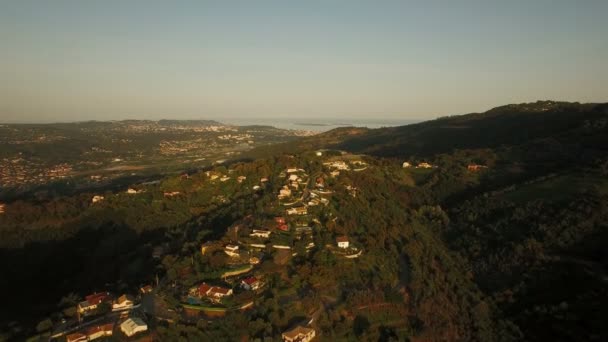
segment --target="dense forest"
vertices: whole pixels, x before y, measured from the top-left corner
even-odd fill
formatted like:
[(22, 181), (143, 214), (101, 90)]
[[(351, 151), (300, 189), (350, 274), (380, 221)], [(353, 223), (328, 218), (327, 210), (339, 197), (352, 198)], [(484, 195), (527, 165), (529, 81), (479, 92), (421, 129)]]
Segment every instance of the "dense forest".
[[(165, 178), (158, 183), (133, 185), (139, 192), (135, 197), (122, 191), (87, 193), (42, 200), (28, 199), (7, 203), (5, 213), (0, 218), (0, 266), (4, 280), (0, 293), (5, 306), (0, 321), (6, 339), (34, 334), (36, 323), (68, 305), (71, 292), (76, 297), (98, 290), (127, 291), (162, 276), (177, 287), (187, 287), (214, 276), (225, 266), (224, 254), (200, 255), (201, 243), (227, 238), (233, 226), (259, 226), (282, 213), (274, 200), (282, 184), (281, 172), (290, 167), (302, 168), (333, 190), (330, 204), (315, 210), (314, 248), (306, 252), (304, 241), (291, 234), (283, 238), (297, 253), (285, 263), (264, 262), (259, 266), (267, 284), (250, 311), (230, 313), (218, 320), (196, 319), (170, 324), (160, 323), (154, 328), (160, 340), (226, 340), (280, 338), (281, 332), (302, 320), (315, 316), (320, 340), (429, 341), (604, 340), (608, 333), (602, 318), (608, 314), (608, 254), (604, 247), (608, 242), (608, 105), (546, 102), (498, 107), (485, 113), (448, 117), (409, 126), (375, 129), (342, 128), (316, 136), (254, 150), (248, 154), (250, 160), (216, 167), (207, 172), (247, 178), (242, 182), (212, 182), (204, 172)], [(315, 152), (322, 149), (324, 158), (360, 158), (368, 165), (363, 172), (346, 171), (332, 178)], [(345, 234), (364, 252), (358, 259), (343, 259), (326, 247)], [(151, 257), (154, 246), (164, 245), (166, 253), (160, 261)], [(258, 192), (251, 187), (267, 176), (268, 184)], [(403, 163), (430, 163), (430, 168), (404, 167)], [(104, 195), (102, 203), (91, 203), (93, 195)], [(168, 296), (178, 290), (166, 288)], [(268, 251), (276, 260), (279, 253)]]

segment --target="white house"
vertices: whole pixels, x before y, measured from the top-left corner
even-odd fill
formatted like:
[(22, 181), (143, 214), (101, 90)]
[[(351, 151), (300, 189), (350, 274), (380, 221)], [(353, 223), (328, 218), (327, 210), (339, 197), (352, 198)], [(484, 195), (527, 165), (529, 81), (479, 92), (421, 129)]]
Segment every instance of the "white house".
[(92, 199), (92, 203), (96, 203), (100, 202), (104, 200), (104, 196), (98, 195), (94, 195)]
[(410, 168), (412, 166), (409, 162), (405, 161), (407, 162), (403, 162), (402, 167), (405, 168)]
[(121, 331), (127, 336), (130, 337), (140, 332), (148, 331), (148, 326), (141, 318), (137, 317), (131, 317), (124, 321), (120, 326)]
[(349, 246), (349, 242), (348, 237), (344, 236), (340, 236), (336, 238), (337, 246), (340, 248), (348, 248)]
[(133, 299), (129, 296), (125, 294), (121, 296), (112, 304), (112, 310), (115, 311), (120, 311), (129, 309), (133, 307), (134, 303)]
[(255, 277), (250, 277), (243, 279), (241, 282), (241, 287), (246, 290), (256, 290), (260, 288), (261, 286), (261, 282)]
[(315, 337), (316, 333), (314, 329), (300, 326), (298, 326), (291, 330), (284, 332), (282, 336), (284, 342), (309, 342)]
[(239, 255), (239, 246), (235, 245), (226, 245), (224, 249), (224, 252), (228, 255), (232, 257), (238, 257)]
[(286, 213), (289, 215), (306, 215), (307, 213), (307, 208), (305, 207), (293, 207), (295, 208), (290, 208), (286, 210)]
[(279, 199), (284, 198), (290, 197), (291, 195), (291, 190), (288, 188), (282, 188), (284, 189), (280, 189), (278, 197)]
[(269, 238), (271, 231), (269, 230), (258, 230), (254, 229), (250, 235), (252, 237), (258, 237), (265, 238)]

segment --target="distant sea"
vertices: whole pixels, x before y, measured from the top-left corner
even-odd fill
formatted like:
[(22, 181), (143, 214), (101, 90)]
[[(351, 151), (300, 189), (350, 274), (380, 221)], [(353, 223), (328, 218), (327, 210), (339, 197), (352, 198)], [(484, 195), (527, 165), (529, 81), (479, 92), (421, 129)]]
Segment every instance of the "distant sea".
[(351, 120), (343, 119), (336, 120), (316, 119), (305, 120), (301, 119), (296, 120), (287, 118), (281, 119), (246, 118), (241, 119), (232, 118), (219, 121), (223, 123), (241, 126), (256, 125), (272, 126), (283, 129), (299, 130), (323, 132), (331, 130), (335, 128), (344, 127), (359, 127), (376, 128), (398, 126), (406, 125), (416, 123), (423, 120), (403, 119), (355, 119)]

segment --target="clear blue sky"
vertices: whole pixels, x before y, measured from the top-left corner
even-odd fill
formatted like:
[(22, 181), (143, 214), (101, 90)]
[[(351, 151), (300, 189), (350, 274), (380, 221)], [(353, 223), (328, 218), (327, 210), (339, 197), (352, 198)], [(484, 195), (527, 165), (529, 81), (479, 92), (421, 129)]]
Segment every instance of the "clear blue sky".
[(402, 1), (311, 0), (301, 1), (118, 1), (0, 0), (0, 122), (97, 120), (131, 118), (309, 117), (314, 118), (430, 118), (442, 115), (482, 111), (498, 105), (548, 99), (587, 102), (608, 102), (608, 4), (607, 0), (563, 1), (558, 0)]

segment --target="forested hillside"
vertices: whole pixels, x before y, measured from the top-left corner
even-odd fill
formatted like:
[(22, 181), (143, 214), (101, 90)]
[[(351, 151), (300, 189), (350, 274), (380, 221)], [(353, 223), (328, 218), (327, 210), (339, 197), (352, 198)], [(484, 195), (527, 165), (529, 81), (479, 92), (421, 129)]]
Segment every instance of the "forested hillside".
[[(218, 166), (205, 172), (166, 178), (157, 183), (132, 185), (133, 192), (109, 191), (40, 201), (33, 199), (7, 203), (0, 219), (0, 266), (7, 282), (2, 282), (2, 300), (6, 307), (0, 320), (7, 339), (34, 334), (36, 323), (48, 316), (53, 321), (61, 320), (74, 297), (101, 290), (128, 291), (161, 278), (157, 290), (167, 305), (184, 316), (173, 324), (150, 323), (160, 340), (250, 340), (280, 337), (282, 331), (311, 318), (320, 340), (419, 341), (562, 341), (603, 340), (608, 333), (603, 320), (608, 302), (608, 272), (608, 105), (540, 102), (500, 107), (485, 113), (443, 118), (414, 125), (376, 130), (345, 128), (253, 152), (254, 160)], [(234, 282), (221, 274), (238, 266), (221, 249), (235, 243), (244, 249), (261, 244), (260, 259), (250, 272), (266, 284), (257, 294), (241, 293), (213, 308), (231, 308), (242, 302), (253, 303), (247, 311), (230, 312), (220, 318), (192, 315), (190, 304), (184, 306), (184, 292), (203, 281), (235, 287)], [(256, 228), (271, 231), (271, 238), (258, 240), (249, 236)], [(335, 246), (338, 237), (347, 237), (353, 248), (343, 251)], [(305, 214), (291, 216), (289, 210), (306, 207)], [(285, 216), (286, 225), (276, 229), (275, 219)], [(161, 257), (151, 257), (160, 245), (164, 251)], [(40, 283), (47, 284), (44, 292), (36, 291)], [(93, 204), (94, 195), (104, 198)]]

